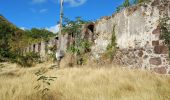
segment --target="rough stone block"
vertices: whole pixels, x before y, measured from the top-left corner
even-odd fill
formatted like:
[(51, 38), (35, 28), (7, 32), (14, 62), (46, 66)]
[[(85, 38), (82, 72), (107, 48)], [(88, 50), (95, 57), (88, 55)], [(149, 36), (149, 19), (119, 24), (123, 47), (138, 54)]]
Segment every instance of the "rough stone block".
[(159, 45), (159, 40), (155, 41), (152, 41), (152, 46), (156, 46)]
[(155, 46), (154, 49), (154, 53), (159, 54), (167, 54), (168, 52), (168, 48), (167, 47), (163, 45), (158, 45), (160, 46)]
[(143, 51), (140, 50), (138, 54), (139, 57), (142, 57), (143, 55)]
[(159, 68), (154, 68), (154, 71), (157, 73), (162, 74), (166, 74), (167, 72), (167, 71), (166, 67), (157, 67)]
[(154, 0), (154, 2), (152, 2), (151, 6), (155, 6), (160, 4), (160, 1), (158, 0)]
[(149, 62), (151, 63), (149, 64), (156, 65), (161, 65), (162, 63), (161, 58), (159, 57), (155, 57), (157, 58), (150, 58)]
[(160, 34), (161, 33), (161, 29), (159, 27), (157, 28), (154, 30), (153, 30), (152, 34)]

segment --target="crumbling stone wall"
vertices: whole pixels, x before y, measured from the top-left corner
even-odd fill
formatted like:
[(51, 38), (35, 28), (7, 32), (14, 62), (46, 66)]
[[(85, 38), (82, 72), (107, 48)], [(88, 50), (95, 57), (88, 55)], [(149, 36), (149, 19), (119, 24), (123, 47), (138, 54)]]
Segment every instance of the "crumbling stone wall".
[[(88, 38), (88, 40), (94, 42), (94, 43), (91, 49), (92, 57), (94, 59), (99, 59), (103, 53), (105, 53), (108, 45), (111, 41), (111, 39), (113, 31), (115, 31), (117, 47), (118, 49), (113, 58), (113, 62), (130, 67), (139, 67), (139, 68), (152, 70), (158, 73), (163, 74), (170, 74), (170, 66), (169, 62), (168, 53), (169, 52), (167, 47), (163, 40), (160, 39), (161, 31), (160, 27), (159, 26), (160, 22), (159, 21), (163, 18), (170, 17), (170, 1), (168, 0), (151, 0), (151, 2), (149, 3), (145, 3), (130, 7), (127, 8), (123, 10), (108, 17), (104, 17), (100, 19), (94, 23), (92, 23), (85, 25), (81, 33), (83, 37), (81, 38)], [(54, 45), (54, 44), (58, 45), (58, 41), (54, 39), (52, 39), (46, 43), (43, 41), (40, 43), (35, 44), (31, 45), (23, 50), (26, 52), (36, 52), (40, 53), (41, 57), (45, 58), (48, 53), (50, 53), (50, 51), (46, 51), (46, 47), (50, 45)], [(61, 37), (61, 47), (63, 51), (66, 51), (67, 47), (73, 43), (74, 42), (74, 38), (67, 34)], [(167, 22), (170, 24), (170, 21)]]
[(170, 17), (170, 1), (168, 0), (152, 0), (152, 2), (148, 3), (141, 4), (127, 8), (123, 10), (118, 13), (116, 13), (109, 17), (104, 17), (96, 22), (95, 25), (95, 32), (94, 32), (97, 36), (97, 38), (93, 47), (92, 48), (92, 53), (94, 58), (96, 59), (100, 58), (100, 55), (106, 52), (106, 49), (108, 45), (111, 41), (111, 36), (113, 31), (113, 27), (115, 26), (116, 42), (119, 49), (116, 54), (114, 58), (114, 62), (115, 62), (132, 67), (139, 67), (148, 69), (153, 70), (159, 73), (163, 74), (170, 73), (170, 67), (168, 57), (168, 49), (166, 45), (163, 40), (160, 39), (161, 31), (159, 27), (160, 22), (160, 19), (167, 17)]
[(48, 54), (52, 53), (49, 49), (49, 47), (56, 45), (58, 45), (58, 39), (54, 38), (52, 38), (48, 41), (42, 41), (38, 43), (32, 44), (24, 49), (25, 52), (24, 53), (30, 52), (34, 52), (39, 53), (42, 61), (46, 60)]

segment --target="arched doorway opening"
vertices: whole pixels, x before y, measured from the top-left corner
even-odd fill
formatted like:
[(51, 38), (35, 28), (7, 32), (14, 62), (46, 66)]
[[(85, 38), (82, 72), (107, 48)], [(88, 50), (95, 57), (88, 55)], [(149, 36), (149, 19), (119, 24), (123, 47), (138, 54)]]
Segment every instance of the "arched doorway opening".
[(95, 28), (94, 23), (91, 23), (86, 26), (86, 30), (84, 38), (90, 41), (94, 41), (94, 26)]

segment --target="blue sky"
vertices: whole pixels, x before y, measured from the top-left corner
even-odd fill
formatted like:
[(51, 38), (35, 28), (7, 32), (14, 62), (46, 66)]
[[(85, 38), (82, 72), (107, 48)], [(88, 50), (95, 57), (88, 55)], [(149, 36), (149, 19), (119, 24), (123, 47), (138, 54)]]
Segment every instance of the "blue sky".
[[(59, 8), (60, 10), (59, 1), (57, 0), (0, 0), (0, 14), (1, 14), (7, 18), (10, 21), (19, 27), (29, 28), (28, 29), (35, 27), (38, 28), (47, 28), (53, 30), (57, 28), (57, 26), (56, 25), (59, 20)], [(103, 16), (107, 16), (112, 14), (115, 10), (118, 5), (123, 4), (121, 3), (125, 0), (65, 0), (64, 7), (64, 12), (65, 16), (71, 19), (73, 19), (78, 16), (81, 16), (83, 19), (88, 20), (95, 20), (102, 17)]]

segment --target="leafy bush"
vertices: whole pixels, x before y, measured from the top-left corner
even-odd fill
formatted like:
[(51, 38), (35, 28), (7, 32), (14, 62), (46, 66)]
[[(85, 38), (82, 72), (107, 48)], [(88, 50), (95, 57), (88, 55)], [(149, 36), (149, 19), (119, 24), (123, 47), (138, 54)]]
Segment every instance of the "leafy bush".
[(55, 56), (57, 49), (57, 45), (52, 45), (47, 48), (47, 49), (51, 51), (52, 52), (48, 53), (48, 57), (50, 61), (51, 59), (54, 63), (57, 59), (56, 58), (56, 54)]
[[(88, 52), (90, 51), (90, 47), (92, 43), (89, 43), (91, 42), (87, 40), (82, 38), (82, 34), (81, 33), (82, 29), (82, 25), (86, 24), (89, 21), (85, 21), (83, 20), (79, 17), (77, 17), (76, 20), (72, 21), (69, 21), (71, 20), (65, 18), (65, 25), (62, 26), (64, 26), (63, 31), (63, 32), (67, 33), (73, 37), (74, 38), (74, 42), (67, 48), (67, 51), (73, 56), (75, 56), (77, 64), (82, 65), (84, 61), (84, 57), (83, 55)], [(73, 58), (75, 57), (71, 57)]]
[(11, 62), (12, 60), (13, 62), (18, 64), (23, 67), (29, 67), (34, 66), (32, 65), (40, 62), (40, 57), (38, 53), (30, 52), (28, 53), (27, 53), (24, 55), (16, 55), (15, 58), (11, 58)]
[(134, 2), (132, 3), (137, 4), (145, 2), (149, 2), (151, 0), (134, 0)]

